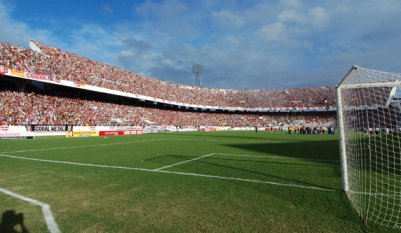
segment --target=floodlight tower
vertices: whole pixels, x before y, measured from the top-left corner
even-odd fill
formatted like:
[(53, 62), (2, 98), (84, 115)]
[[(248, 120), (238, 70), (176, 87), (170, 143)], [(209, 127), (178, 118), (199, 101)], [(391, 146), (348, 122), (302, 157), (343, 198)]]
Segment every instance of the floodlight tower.
[(198, 64), (193, 64), (193, 73), (195, 73), (196, 77), (196, 86), (199, 86), (200, 88), (201, 84), (200, 75), (203, 74), (203, 66)]

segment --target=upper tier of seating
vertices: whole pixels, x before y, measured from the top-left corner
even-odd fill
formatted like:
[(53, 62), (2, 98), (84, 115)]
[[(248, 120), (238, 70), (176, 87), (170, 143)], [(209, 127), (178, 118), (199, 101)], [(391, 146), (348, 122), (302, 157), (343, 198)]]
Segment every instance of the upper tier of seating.
[(45, 45), (39, 42), (33, 42), (42, 52), (36, 52), (31, 49), (29, 49), (3, 42), (0, 42), (0, 69), (13, 69), (26, 71), (32, 73), (45, 75), (54, 78), (62, 80), (67, 80), (79, 83), (153, 97), (169, 101), (173, 101), (182, 103), (224, 107), (259, 108), (294, 107), (335, 107), (335, 87), (304, 88), (284, 89), (262, 89), (258, 90), (244, 89), (222, 89), (198, 87), (168, 82), (140, 75), (114, 66), (99, 62), (65, 51)]

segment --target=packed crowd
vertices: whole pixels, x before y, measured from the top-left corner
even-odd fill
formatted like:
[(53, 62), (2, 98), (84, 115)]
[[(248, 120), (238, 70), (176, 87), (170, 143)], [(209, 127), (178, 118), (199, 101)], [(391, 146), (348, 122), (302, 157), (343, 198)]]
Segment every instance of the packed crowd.
[(325, 125), (321, 126), (316, 126), (312, 127), (303, 125), (302, 126), (298, 126), (292, 127), (294, 126), (289, 126), (287, 130), (290, 135), (295, 134), (324, 134), (327, 132), (328, 135), (334, 135), (335, 133), (335, 128), (331, 125), (327, 127)]
[(42, 52), (36, 52), (32, 50), (17, 46), (8, 43), (0, 42), (0, 67), (7, 69), (14, 69), (26, 71), (31, 73), (47, 75), (49, 77), (64, 80), (69, 80), (76, 83), (85, 84), (158, 98), (165, 100), (191, 104), (225, 107), (265, 108), (286, 107), (335, 107), (335, 94), (334, 87), (307, 88), (260, 90), (249, 90), (245, 89), (239, 90), (196, 87), (163, 81), (147, 77), (106, 64), (88, 59), (56, 48), (50, 47), (38, 42), (33, 42), (39, 47)]
[(118, 104), (91, 100), (44, 95), (36, 93), (19, 92), (7, 90), (0, 90), (0, 124), (7, 125), (88, 125), (92, 126), (101, 125), (128, 125), (145, 126), (149, 125), (188, 126), (219, 126), (242, 127), (250, 126), (273, 127), (287, 127), (290, 125), (303, 125), (307, 126), (328, 125), (326, 126), (335, 124), (335, 115), (318, 113), (312, 114), (295, 114), (291, 115), (281, 114), (231, 114), (196, 112), (187, 112)]

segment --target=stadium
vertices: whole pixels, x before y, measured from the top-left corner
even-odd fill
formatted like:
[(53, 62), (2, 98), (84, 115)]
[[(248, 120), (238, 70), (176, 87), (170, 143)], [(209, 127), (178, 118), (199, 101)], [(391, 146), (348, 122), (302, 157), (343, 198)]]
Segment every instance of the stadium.
[[(0, 232), (246, 232), (399, 232), (401, 224), (401, 172), (400, 139), (401, 131), (400, 84), (401, 74), (381, 71), (351, 65), (349, 71), (344, 70), (342, 79), (337, 86), (298, 87), (290, 88), (239, 89), (202, 87), (197, 75), (197, 86), (162, 80), (109, 64), (32, 39), (25, 47), (0, 39), (0, 145)], [(202, 74), (202, 68), (194, 64), (193, 73)]]

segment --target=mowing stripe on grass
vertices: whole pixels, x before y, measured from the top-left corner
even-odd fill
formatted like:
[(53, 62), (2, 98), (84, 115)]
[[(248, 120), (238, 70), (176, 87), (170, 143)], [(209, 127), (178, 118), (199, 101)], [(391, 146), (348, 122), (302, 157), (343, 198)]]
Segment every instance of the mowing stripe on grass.
[(106, 146), (115, 145), (130, 144), (135, 143), (148, 142), (159, 141), (157, 140), (152, 139), (150, 140), (133, 141), (127, 142), (109, 143), (100, 144), (84, 145), (80, 146), (62, 147), (49, 148), (37, 149), (24, 150), (5, 152), (8, 153), (20, 153), (28, 152), (47, 151), (55, 150), (72, 149), (87, 148), (91, 147)]
[(178, 165), (186, 163), (197, 160), (203, 158), (208, 157), (214, 155), (214, 153), (210, 153), (212, 154), (208, 154), (201, 156), (188, 160), (183, 161), (173, 164), (165, 166), (155, 169), (154, 170), (154, 171), (158, 171), (163, 170), (163, 169), (172, 167)]
[(283, 159), (283, 158), (287, 159), (304, 160), (314, 161), (321, 162), (327, 162), (338, 163), (341, 161), (339, 160), (332, 160), (318, 159), (303, 157), (294, 157), (282, 156), (262, 155), (251, 155), (235, 154), (219, 153), (215, 153), (216, 155), (231, 156), (246, 157), (263, 158), (279, 158)]
[[(236, 141), (228, 140), (217, 140), (219, 139), (214, 140), (210, 139), (211, 140), (205, 139), (152, 139), (148, 140), (132, 141), (126, 142), (106, 143), (99, 144), (85, 145), (80, 146), (62, 147), (47, 148), (37, 149), (33, 149), (4, 152), (9, 154), (12, 153), (21, 153), (28, 152), (47, 151), (56, 150), (75, 149), (85, 148), (96, 147), (106, 146), (119, 145), (127, 144), (140, 143), (150, 142), (163, 141), (194, 141), (215, 142), (229, 142), (231, 143)], [(271, 143), (278, 143), (276, 142), (268, 142)], [(251, 140), (247, 142), (251, 143)], [(254, 142), (252, 141), (252, 143), (256, 143)], [(243, 142), (245, 141), (240, 141)], [(262, 142), (265, 143), (267, 142)]]
[(92, 164), (82, 163), (63, 161), (54, 160), (38, 159), (25, 157), (15, 156), (4, 154), (0, 154), (0, 157), (5, 157), (9, 158), (26, 160), (43, 162), (63, 164), (82, 166), (91, 167), (108, 168), (115, 169), (121, 169), (128, 170), (149, 172), (158, 173), (173, 174), (187, 176), (201, 177), (218, 179), (225, 180), (230, 180), (246, 182), (266, 184), (287, 187), (292, 187), (296, 188), (309, 189), (323, 191), (336, 192), (341, 190), (336, 189), (324, 188), (316, 186), (299, 185), (295, 184), (266, 181), (260, 180), (239, 178), (233, 177), (228, 177), (222, 176), (193, 173), (178, 172), (162, 170), (147, 169), (143, 168), (127, 167), (120, 166), (104, 165)]
[(37, 200), (30, 198), (24, 196), (10, 191), (2, 188), (0, 188), (0, 192), (1, 192), (5, 194), (32, 204), (41, 207), (44, 218), (45, 219), (48, 230), (52, 233), (60, 233), (60, 231), (57, 223), (56, 222), (50, 209), (50, 205), (47, 204)]

